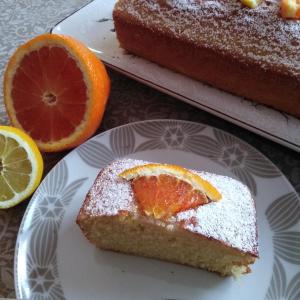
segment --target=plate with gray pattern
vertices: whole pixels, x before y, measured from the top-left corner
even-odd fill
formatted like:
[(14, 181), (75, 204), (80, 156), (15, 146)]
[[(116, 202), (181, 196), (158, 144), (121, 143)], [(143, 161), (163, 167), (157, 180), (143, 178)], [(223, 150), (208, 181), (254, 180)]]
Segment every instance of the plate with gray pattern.
[[(18, 236), (15, 255), (15, 286), (17, 298), (24, 299), (131, 299), (176, 299), (180, 300), (213, 299), (239, 299), (295, 300), (300, 298), (300, 199), (296, 192), (279, 170), (258, 151), (235, 136), (203, 124), (176, 120), (153, 120), (133, 123), (112, 129), (96, 136), (74, 150), (56, 165), (43, 181), (30, 201), (22, 222)], [(236, 178), (248, 186), (255, 199), (257, 211), (260, 252), (260, 259), (253, 265), (251, 273), (236, 280), (232, 278), (222, 278), (215, 274), (193, 268), (155, 260), (98, 250), (85, 239), (75, 222), (76, 217), (88, 190), (100, 170), (111, 161), (122, 157), (133, 158), (181, 165), (185, 167), (212, 172)]]

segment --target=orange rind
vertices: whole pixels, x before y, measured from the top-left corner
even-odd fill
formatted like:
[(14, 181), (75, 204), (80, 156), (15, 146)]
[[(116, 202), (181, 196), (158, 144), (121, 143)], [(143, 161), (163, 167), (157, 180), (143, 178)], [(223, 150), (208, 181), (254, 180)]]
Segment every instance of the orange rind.
[(119, 176), (131, 182), (135, 197), (141, 209), (146, 215), (161, 219), (169, 218), (179, 212), (194, 208), (208, 203), (211, 201), (219, 201), (222, 197), (216, 188), (210, 183), (195, 173), (176, 165), (160, 164), (148, 164), (139, 166), (124, 171)]
[(298, 0), (281, 0), (281, 15), (283, 18), (290, 19), (300, 19), (300, 1)]
[(41, 151), (50, 152), (60, 151), (72, 148), (80, 144), (90, 137), (99, 126), (103, 116), (110, 89), (110, 82), (103, 63), (85, 45), (71, 37), (57, 34), (43, 34), (29, 41), (18, 48), (8, 62), (4, 76), (4, 101), (11, 123), (24, 131), (34, 139)]

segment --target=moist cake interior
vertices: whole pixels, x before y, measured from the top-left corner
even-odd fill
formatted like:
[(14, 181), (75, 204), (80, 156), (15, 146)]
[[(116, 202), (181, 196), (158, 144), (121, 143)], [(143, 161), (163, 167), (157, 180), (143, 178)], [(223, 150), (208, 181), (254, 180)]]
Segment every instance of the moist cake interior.
[(244, 185), (233, 179), (218, 175), (201, 172), (201, 176), (213, 183), (222, 194), (223, 199), (217, 203), (213, 202), (197, 208), (181, 212), (165, 221), (143, 215), (138, 208), (131, 187), (130, 183), (117, 176), (124, 170), (148, 162), (135, 160), (118, 160), (101, 171), (86, 198), (77, 218), (77, 222), (88, 240), (99, 248), (159, 259), (205, 269), (216, 272), (224, 276), (229, 275), (237, 275), (251, 271), (248, 265), (253, 263), (258, 255), (255, 208), (253, 200), (249, 191)]

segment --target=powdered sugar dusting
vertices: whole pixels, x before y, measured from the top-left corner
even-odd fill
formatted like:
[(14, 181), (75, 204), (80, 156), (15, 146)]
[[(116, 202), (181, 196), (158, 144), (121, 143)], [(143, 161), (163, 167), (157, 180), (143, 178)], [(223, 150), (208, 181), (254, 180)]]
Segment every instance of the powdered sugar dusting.
[[(257, 253), (256, 218), (255, 206), (250, 192), (246, 186), (239, 182), (231, 178), (218, 175), (200, 172), (199, 174), (205, 179), (213, 184), (222, 194), (222, 199), (218, 202), (212, 202), (206, 205), (201, 206), (194, 210), (190, 210), (177, 214), (177, 221), (183, 221), (183, 227), (193, 232), (202, 234), (206, 236), (220, 240), (227, 244), (246, 251)], [(193, 222), (186, 221), (192, 219)]]
[(100, 172), (89, 192), (87, 196), (89, 199), (85, 208), (86, 213), (93, 216), (100, 215), (107, 215), (109, 216), (118, 214), (122, 210), (133, 212), (137, 211), (137, 207), (133, 199), (133, 192), (130, 183), (123, 179), (118, 176), (118, 175), (125, 170), (141, 164), (139, 161), (131, 160), (119, 160), (121, 161), (116, 161), (109, 165)]
[(257, 64), (266, 69), (274, 69), (290, 76), (297, 77), (300, 81), (300, 21), (294, 20), (286, 20), (280, 17), (279, 0), (265, 0), (255, 9), (250, 9), (242, 5), (239, 0), (124, 0), (120, 0), (115, 7), (120, 14), (125, 14), (128, 20), (135, 23), (141, 24), (158, 32), (188, 41), (194, 44), (213, 49), (223, 54), (248, 63)]
[[(210, 238), (216, 239), (224, 243), (241, 250), (256, 255), (258, 254), (257, 247), (256, 214), (253, 200), (248, 188), (241, 183), (231, 178), (204, 172), (196, 172), (211, 183), (222, 193), (222, 200), (198, 207), (197, 209), (191, 209), (187, 211), (178, 213), (170, 222), (179, 225), (192, 232), (202, 234)], [(130, 183), (118, 176), (122, 171), (136, 166), (145, 164), (149, 162), (139, 160), (126, 159), (113, 162), (101, 171), (89, 192), (83, 207), (85, 215), (94, 216), (104, 215), (111, 216), (116, 215), (121, 211), (128, 211), (133, 214), (138, 214), (138, 209), (131, 187)]]

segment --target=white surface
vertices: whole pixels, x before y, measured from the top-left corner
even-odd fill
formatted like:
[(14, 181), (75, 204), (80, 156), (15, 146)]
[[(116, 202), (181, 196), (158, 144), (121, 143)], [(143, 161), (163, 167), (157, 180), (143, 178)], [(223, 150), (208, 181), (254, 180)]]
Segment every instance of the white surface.
[[(111, 31), (114, 27), (112, 19), (112, 9), (116, 0), (96, 0), (91, 3), (66, 19), (57, 25), (51, 32), (70, 35), (82, 41), (98, 55), (106, 64), (124, 74), (135, 79), (182, 100), (256, 133), (300, 152), (300, 120), (291, 116), (255, 103), (208, 86), (182, 75), (166, 69), (143, 59), (133, 56), (127, 54), (119, 47), (115, 32)], [(98, 21), (104, 19), (110, 19), (102, 23)]]

